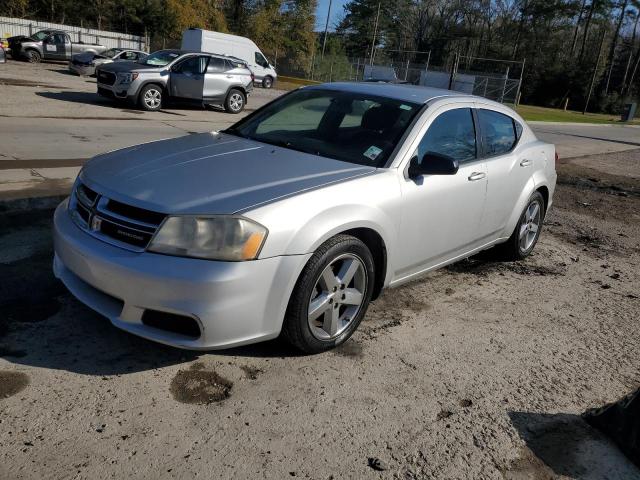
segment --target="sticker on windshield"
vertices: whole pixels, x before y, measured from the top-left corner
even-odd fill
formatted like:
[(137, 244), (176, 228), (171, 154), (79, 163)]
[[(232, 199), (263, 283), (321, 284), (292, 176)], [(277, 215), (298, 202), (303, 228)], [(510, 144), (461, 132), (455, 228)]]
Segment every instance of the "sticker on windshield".
[(373, 161), (377, 158), (382, 151), (383, 150), (375, 146), (371, 146), (362, 154), (366, 157)]
[(408, 110), (406, 111), (412, 110), (412, 107), (408, 105), (402, 104), (401, 104), (399, 108), (403, 110)]

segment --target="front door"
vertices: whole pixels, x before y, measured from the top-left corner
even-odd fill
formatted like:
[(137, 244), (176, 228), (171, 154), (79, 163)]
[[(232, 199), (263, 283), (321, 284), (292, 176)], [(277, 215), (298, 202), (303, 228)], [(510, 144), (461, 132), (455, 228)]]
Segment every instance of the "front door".
[(269, 67), (269, 64), (265, 57), (260, 52), (256, 51), (254, 54), (254, 61), (252, 66), (251, 64), (251, 70), (253, 71), (256, 81), (262, 81), (262, 80), (266, 74)]
[(54, 60), (62, 60), (66, 59), (66, 51), (67, 35), (60, 33), (56, 33), (51, 35), (43, 40), (43, 50), (44, 58)]
[(486, 164), (478, 155), (476, 131), (472, 111), (469, 107), (461, 108), (448, 106), (428, 115), (436, 117), (429, 121), (413, 156), (420, 158), (427, 152), (439, 153), (453, 157), (459, 161), (459, 171), (454, 175), (425, 175), (412, 179), (406, 178), (402, 180), (403, 207), (399, 240), (400, 250), (394, 279), (402, 280), (468, 252), (484, 243), (478, 231), (484, 210), (487, 184)]
[(180, 99), (192, 101), (202, 101), (203, 97), (204, 79), (209, 57), (205, 56), (194, 55), (186, 59), (172, 67), (169, 81), (171, 96)]

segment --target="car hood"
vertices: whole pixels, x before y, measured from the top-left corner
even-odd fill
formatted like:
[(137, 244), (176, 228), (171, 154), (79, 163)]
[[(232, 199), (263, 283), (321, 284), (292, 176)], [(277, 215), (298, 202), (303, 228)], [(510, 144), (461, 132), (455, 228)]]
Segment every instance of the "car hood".
[(121, 62), (112, 62), (105, 65), (101, 65), (100, 68), (103, 71), (114, 72), (112, 73), (127, 72), (141, 71), (150, 72), (160, 72), (166, 69), (168, 67), (164, 67), (145, 65), (135, 62), (129, 62), (123, 61)]
[(80, 175), (81, 180), (91, 188), (110, 198), (144, 208), (165, 213), (218, 214), (231, 214), (306, 190), (374, 172), (375, 168), (317, 156), (270, 145), (222, 133), (211, 132), (144, 144), (100, 155), (86, 163)]

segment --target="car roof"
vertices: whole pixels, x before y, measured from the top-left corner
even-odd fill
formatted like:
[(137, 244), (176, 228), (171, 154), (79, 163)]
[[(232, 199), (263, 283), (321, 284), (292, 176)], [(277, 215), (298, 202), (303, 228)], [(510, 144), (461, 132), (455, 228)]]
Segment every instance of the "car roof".
[(426, 103), (434, 99), (443, 97), (474, 98), (474, 96), (459, 92), (438, 88), (419, 86), (408, 84), (395, 84), (379, 82), (335, 82), (304, 87), (310, 89), (327, 89), (381, 96), (403, 101), (415, 103)]
[(248, 63), (244, 60), (240, 59), (236, 57), (220, 54), (205, 52), (193, 50), (169, 49), (163, 49), (151, 53), (155, 53), (159, 51), (173, 52), (181, 56), (188, 54), (198, 54), (223, 59), (227, 59), (245, 64)]

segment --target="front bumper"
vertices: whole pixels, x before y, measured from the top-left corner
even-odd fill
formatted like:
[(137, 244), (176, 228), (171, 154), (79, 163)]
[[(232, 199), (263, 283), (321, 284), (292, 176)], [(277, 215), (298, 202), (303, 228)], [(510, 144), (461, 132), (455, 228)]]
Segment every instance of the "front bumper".
[(126, 84), (121, 84), (116, 81), (115, 85), (109, 85), (97, 82), (97, 92), (102, 96), (117, 99), (130, 101), (131, 103), (135, 103), (137, 94), (137, 87), (134, 87), (134, 83)]
[[(197, 350), (225, 348), (271, 339), (279, 335), (288, 301), (296, 280), (310, 255), (282, 256), (247, 262), (222, 262), (176, 257), (145, 252), (136, 253), (113, 246), (97, 239), (80, 230), (69, 217), (66, 200), (57, 209), (54, 216), (54, 273), (79, 300), (106, 317), (117, 327), (145, 338), (177, 347)], [(191, 317), (198, 322), (202, 334), (195, 339), (142, 324), (142, 316), (146, 308)]]

